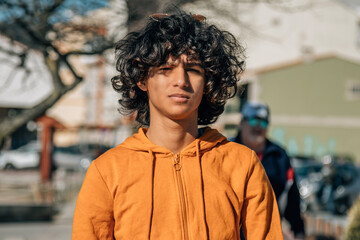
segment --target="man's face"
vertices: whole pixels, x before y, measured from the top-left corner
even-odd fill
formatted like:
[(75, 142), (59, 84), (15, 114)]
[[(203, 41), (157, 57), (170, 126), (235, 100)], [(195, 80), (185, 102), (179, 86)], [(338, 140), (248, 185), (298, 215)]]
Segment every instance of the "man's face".
[(147, 80), (138, 83), (139, 88), (147, 92), (149, 100), (150, 115), (150, 119), (158, 119), (158, 117), (163, 117), (174, 120), (196, 119), (197, 123), (198, 108), (201, 102), (204, 90), (205, 79), (204, 78), (204, 70), (200, 65), (198, 61), (188, 61), (187, 55), (183, 55), (178, 58), (179, 59), (169, 58), (166, 64), (159, 67), (150, 68)]
[(251, 118), (249, 119), (244, 119), (242, 122), (241, 129), (242, 137), (244, 144), (250, 147), (251, 148), (255, 148), (259, 146), (260, 145), (265, 143), (266, 135), (267, 131), (268, 123), (266, 120), (257, 118)]

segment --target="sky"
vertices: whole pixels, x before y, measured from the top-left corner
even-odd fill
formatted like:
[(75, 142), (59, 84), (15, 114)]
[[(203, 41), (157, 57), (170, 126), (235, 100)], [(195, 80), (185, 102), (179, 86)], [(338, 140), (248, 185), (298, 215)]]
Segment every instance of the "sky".
[[(52, 15), (49, 20), (51, 24), (60, 21), (67, 21), (71, 19), (75, 15), (85, 15), (89, 11), (103, 7), (106, 7), (108, 4), (108, 0), (65, 0), (63, 4), (57, 9), (56, 13)], [(16, 18), (21, 17), (25, 14), (24, 10), (20, 7), (13, 7), (9, 8), (4, 4), (0, 4), (0, 22), (8, 22), (11, 18), (15, 17)], [(52, 1), (44, 0), (35, 0), (43, 7), (50, 6), (53, 4)], [(29, 9), (33, 11), (33, 3), (29, 2)]]

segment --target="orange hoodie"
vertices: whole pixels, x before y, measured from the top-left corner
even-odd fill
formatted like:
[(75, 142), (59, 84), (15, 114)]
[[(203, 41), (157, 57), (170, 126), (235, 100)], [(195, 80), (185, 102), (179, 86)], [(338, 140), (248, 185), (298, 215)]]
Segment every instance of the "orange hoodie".
[(90, 240), (95, 239), (139, 240), (150, 239), (178, 240), (182, 239), (191, 240), (213, 239), (218, 240), (240, 239), (239, 234), (241, 224), (247, 240), (256, 240), (269, 239), (278, 240), (283, 239), (278, 209), (273, 191), (263, 168), (253, 151), (242, 145), (229, 141), (216, 130), (206, 128), (205, 133), (177, 154), (154, 144), (145, 136), (146, 129), (141, 128), (138, 133), (127, 139), (123, 143), (108, 151), (93, 162), (88, 170), (82, 187), (78, 197), (74, 217), (72, 239)]

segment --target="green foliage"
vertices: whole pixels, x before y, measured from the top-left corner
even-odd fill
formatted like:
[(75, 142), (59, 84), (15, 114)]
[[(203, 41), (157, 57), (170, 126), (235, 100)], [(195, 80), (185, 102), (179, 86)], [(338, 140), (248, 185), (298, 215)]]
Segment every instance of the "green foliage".
[(359, 240), (360, 238), (360, 195), (354, 204), (351, 208), (349, 214), (349, 224), (345, 234), (345, 240)]

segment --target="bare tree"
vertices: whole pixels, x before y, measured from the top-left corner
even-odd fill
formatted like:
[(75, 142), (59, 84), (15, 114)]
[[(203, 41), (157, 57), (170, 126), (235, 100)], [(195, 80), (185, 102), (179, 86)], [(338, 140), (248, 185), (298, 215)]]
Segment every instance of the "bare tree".
[[(30, 109), (24, 109), (11, 116), (3, 116), (0, 123), (0, 141), (15, 130), (30, 120), (34, 119), (42, 115), (52, 106), (65, 94), (71, 90), (84, 79), (77, 72), (70, 59), (72, 56), (101, 54), (113, 45), (110, 39), (106, 38), (103, 26), (97, 26), (91, 27), (84, 24), (73, 21), (74, 17), (83, 15), (90, 10), (105, 7), (105, 4), (98, 1), (78, 1), (72, 5), (70, 1), (58, 0), (51, 1), (31, 0), (18, 1), (2, 0), (0, 7), (0, 13), (3, 17), (0, 26), (1, 35), (8, 41), (7, 48), (1, 48), (0, 51), (6, 51), (7, 55), (19, 58), (18, 64), (13, 65), (13, 71), (24, 69), (26, 73), (25, 76), (31, 74), (34, 69), (28, 69), (28, 62), (33, 60), (29, 57), (30, 53), (35, 51), (42, 56), (44, 64), (51, 76), (53, 87), (53, 91), (46, 99)], [(60, 68), (65, 68), (71, 73), (73, 80), (71, 84), (66, 84), (60, 73)], [(4, 85), (7, 81), (12, 81), (10, 73), (7, 79), (2, 79)], [(77, 46), (67, 48), (63, 46)]]
[[(30, 76), (36, 69), (28, 67), (28, 62), (31, 61), (30, 55), (35, 52), (41, 55), (43, 59), (43, 64), (50, 74), (53, 86), (53, 91), (46, 99), (29, 109), (23, 109), (10, 116), (0, 116), (0, 144), (4, 138), (29, 121), (42, 115), (64, 95), (80, 83), (83, 79), (82, 75), (77, 71), (75, 64), (71, 61), (72, 57), (87, 55), (101, 55), (107, 50), (113, 47), (115, 41), (119, 39), (119, 32), (135, 29), (146, 20), (151, 13), (163, 11), (170, 7), (181, 8), (182, 4), (194, 2), (196, 0), (178, 0), (174, 1), (164, 0), (65, 0), (0, 0), (0, 35), (6, 39), (9, 47), (0, 47), (0, 52), (4, 52), (15, 60), (6, 79), (1, 79), (0, 88), (4, 90), (16, 71), (21, 69), (25, 72), (24, 76)], [(216, 0), (206, 1), (208, 7), (231, 19), (243, 27), (248, 28), (249, 24), (234, 16), (231, 10), (231, 4), (256, 4), (260, 2), (266, 2), (280, 9), (297, 9), (308, 6), (311, 1), (302, 1), (303, 5), (295, 6), (288, 5), (292, 0), (229, 0), (230, 7), (226, 8)], [(89, 22), (85, 15), (95, 9), (108, 9), (107, 22)], [(66, 69), (72, 79), (71, 83), (67, 83), (60, 73), (62, 69)], [(2, 59), (0, 54), (0, 63), (9, 59)]]
[[(13, 80), (17, 71), (21, 70), (25, 72), (24, 79), (36, 70), (28, 67), (28, 62), (32, 60), (31, 53), (35, 52), (43, 57), (43, 64), (51, 76), (53, 87), (52, 93), (45, 99), (32, 108), (19, 110), (15, 114), (0, 116), (0, 144), (4, 138), (29, 121), (41, 116), (63, 96), (81, 82), (83, 78), (71, 60), (74, 57), (86, 55), (99, 55), (112, 48), (115, 42), (119, 37), (119, 33), (134, 28), (145, 19), (152, 12), (156, 12), (168, 5), (171, 1), (149, 1), (133, 0), (129, 1), (121, 0), (78, 0), (74, 1), (64, 0), (16, 0), (2, 0), (0, 4), (0, 33), (2, 41), (7, 40), (7, 47), (0, 47), (0, 52), (5, 53), (6, 59), (0, 57), (0, 62), (9, 62), (9, 55), (13, 58), (12, 68), (7, 75), (6, 79), (1, 79), (0, 84), (1, 90), (6, 91), (6, 85)], [(89, 21), (86, 17), (87, 13), (100, 9), (107, 10), (109, 15), (106, 22)], [(72, 79), (71, 83), (67, 83), (61, 73), (65, 68)], [(180, 4), (187, 0), (179, 0), (174, 4)]]

